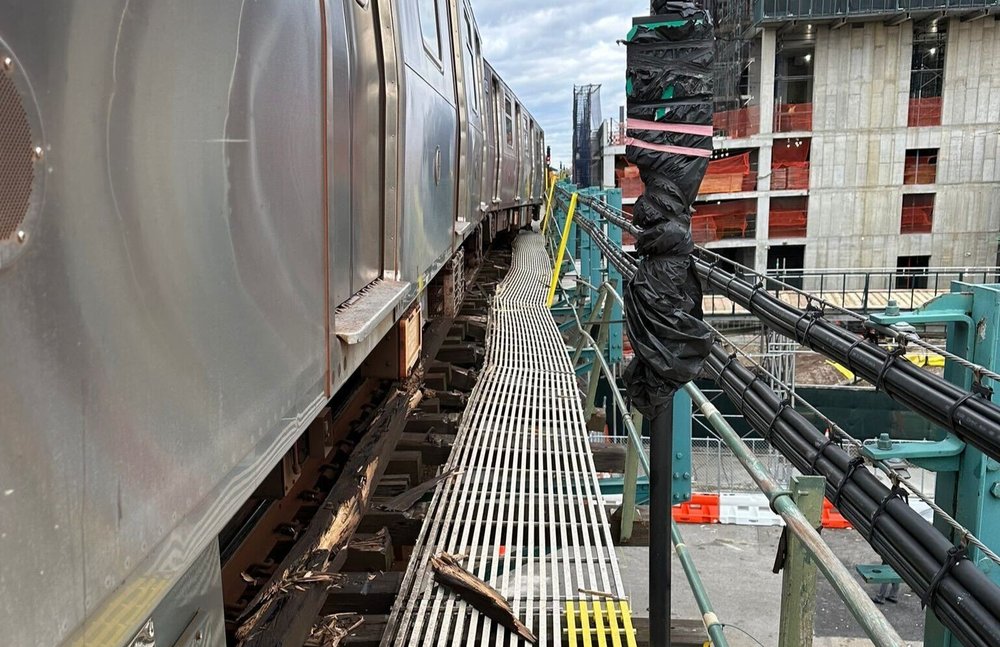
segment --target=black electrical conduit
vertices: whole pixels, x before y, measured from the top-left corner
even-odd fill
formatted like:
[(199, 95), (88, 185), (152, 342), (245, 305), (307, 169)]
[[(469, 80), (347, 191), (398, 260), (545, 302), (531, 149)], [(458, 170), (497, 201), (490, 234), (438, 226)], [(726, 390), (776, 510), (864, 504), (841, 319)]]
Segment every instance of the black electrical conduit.
[[(826, 476), (828, 496), (869, 543), (926, 602), (941, 621), (967, 645), (989, 647), (1000, 645), (1000, 589), (942, 534), (907, 505), (902, 489), (888, 489), (849, 455), (780, 398), (754, 374), (716, 344), (704, 366), (749, 423), (802, 472)], [(699, 260), (695, 264), (700, 276), (777, 329), (802, 341), (820, 324), (828, 324), (822, 330), (851, 340), (842, 360), (859, 373), (856, 349), (864, 345), (867, 352), (880, 351), (883, 355), (875, 381), (884, 388), (898, 358), (818, 319), (817, 313), (796, 310), (740, 279)], [(635, 273), (634, 260), (612, 252), (608, 259), (627, 277)], [(763, 297), (781, 307), (771, 311), (796, 313), (792, 326), (781, 326), (782, 318), (759, 306)], [(962, 406), (977, 400), (941, 379), (934, 379), (958, 394), (950, 414), (957, 414)], [(599, 242), (608, 242), (596, 226), (583, 226), (606, 253), (612, 251)], [(745, 298), (741, 303), (732, 290), (741, 283)], [(913, 378), (905, 369), (902, 377), (895, 378), (891, 384)], [(817, 343), (816, 350), (832, 347)], [(957, 415), (949, 415), (946, 420), (958, 420)], [(912, 397), (899, 400), (908, 404)], [(805, 331), (799, 324), (806, 321)]]
[(695, 268), (698, 275), (707, 285), (749, 311), (767, 326), (843, 365), (889, 396), (935, 424), (951, 431), (962, 440), (979, 449), (992, 458), (1000, 460), (1000, 407), (979, 395), (975, 395), (909, 362), (899, 353), (893, 353), (828, 321), (818, 309), (801, 310), (784, 303), (767, 291), (762, 284), (755, 285), (702, 259), (695, 259)]
[(899, 490), (890, 490), (819, 430), (772, 391), (769, 386), (720, 346), (715, 345), (704, 367), (748, 422), (804, 474), (819, 474), (827, 478), (827, 496), (862, 535), (932, 609), (939, 619), (968, 646), (1000, 646), (1000, 589), (943, 535), (910, 507)]

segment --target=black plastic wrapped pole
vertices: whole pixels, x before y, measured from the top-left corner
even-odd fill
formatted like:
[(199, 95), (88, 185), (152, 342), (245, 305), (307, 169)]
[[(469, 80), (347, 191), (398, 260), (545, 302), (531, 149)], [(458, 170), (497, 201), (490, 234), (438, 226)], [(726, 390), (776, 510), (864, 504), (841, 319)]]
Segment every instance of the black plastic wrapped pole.
[(670, 631), (671, 605), (671, 545), (670, 541), (672, 504), (673, 406), (672, 399), (650, 423), (650, 511), (649, 589), (650, 593), (649, 615), (650, 623), (650, 645), (667, 647), (671, 644)]
[(627, 160), (637, 166), (645, 189), (633, 208), (633, 222), (639, 230), (636, 247), (640, 263), (624, 289), (626, 327), (635, 355), (623, 374), (630, 399), (650, 422), (651, 448), (650, 499), (650, 644), (654, 647), (669, 647), (670, 603), (670, 525), (672, 505), (672, 399), (677, 389), (697, 376), (714, 340), (710, 330), (701, 319), (701, 288), (692, 266), (691, 210), (712, 151), (712, 65), (714, 54), (714, 30), (708, 14), (694, 3), (657, 0), (652, 3), (652, 17), (635, 19), (626, 41)]

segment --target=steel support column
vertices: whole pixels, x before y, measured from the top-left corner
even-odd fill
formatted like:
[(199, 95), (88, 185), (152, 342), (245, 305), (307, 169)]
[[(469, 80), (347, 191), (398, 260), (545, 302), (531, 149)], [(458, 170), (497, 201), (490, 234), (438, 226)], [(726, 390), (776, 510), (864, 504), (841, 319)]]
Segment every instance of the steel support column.
[(671, 538), (670, 529), (672, 502), (673, 404), (672, 398), (664, 408), (650, 423), (651, 456), (650, 491), (650, 547), (649, 551), (650, 631), (650, 646), (655, 647), (670, 647), (671, 591), (671, 559), (670, 554)]

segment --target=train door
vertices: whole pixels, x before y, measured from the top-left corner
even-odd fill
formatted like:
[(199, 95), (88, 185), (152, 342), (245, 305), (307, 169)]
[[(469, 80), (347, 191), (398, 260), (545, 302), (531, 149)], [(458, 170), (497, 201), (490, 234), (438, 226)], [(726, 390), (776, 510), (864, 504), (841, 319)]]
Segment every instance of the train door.
[(452, 20), (452, 42), (454, 57), (454, 77), (459, 119), (458, 128), (459, 153), (455, 173), (457, 180), (457, 207), (454, 214), (456, 223), (475, 221), (478, 212), (482, 165), (482, 110), (479, 77), (480, 61), (477, 52), (480, 48), (478, 32), (467, 0), (450, 0)]
[(481, 201), (488, 208), (492, 208), (496, 195), (496, 178), (498, 166), (496, 141), (497, 140), (495, 94), (491, 74), (483, 62), (483, 69), (486, 80), (482, 82), (483, 100), (483, 114), (484, 148), (482, 178)]
[(515, 103), (514, 118), (515, 126), (513, 155), (515, 160), (514, 164), (516, 169), (513, 180), (514, 192), (514, 199), (519, 205), (523, 198), (523, 176), (524, 172), (523, 163), (523, 134), (522, 109), (520, 103)]
[(505, 108), (509, 110), (510, 102), (498, 79), (495, 74), (492, 79), (496, 135), (496, 178), (493, 203), (500, 203), (503, 199), (503, 179), (507, 171), (505, 167), (504, 153), (509, 145), (509, 131), (505, 129), (507, 118)]
[(399, 224), (399, 271), (403, 280), (419, 283), (429, 278), (444, 261), (452, 248), (457, 193), (456, 174), (458, 147), (458, 102), (456, 97), (454, 61), (449, 18), (449, 0), (413, 0), (393, 4), (399, 16), (399, 34), (403, 65), (403, 93), (400, 119), (403, 143), (401, 181), (401, 210)]
[(467, 123), (469, 144), (466, 167), (461, 170), (467, 176), (468, 186), (467, 208), (464, 204), (466, 220), (477, 222), (481, 214), (480, 209), (484, 150), (485, 114), (482, 93), (482, 64), (481, 41), (469, 1), (465, 0), (463, 4), (464, 32), (464, 43), (463, 56), (465, 63), (464, 68), (467, 81), (465, 85), (469, 119)]
[(382, 253), (384, 184), (383, 161), (383, 122), (381, 118), (384, 88), (379, 39), (372, 3), (346, 2), (349, 17), (347, 28), (351, 67), (350, 76), (351, 188), (351, 292), (358, 292), (380, 276), (382, 271)]

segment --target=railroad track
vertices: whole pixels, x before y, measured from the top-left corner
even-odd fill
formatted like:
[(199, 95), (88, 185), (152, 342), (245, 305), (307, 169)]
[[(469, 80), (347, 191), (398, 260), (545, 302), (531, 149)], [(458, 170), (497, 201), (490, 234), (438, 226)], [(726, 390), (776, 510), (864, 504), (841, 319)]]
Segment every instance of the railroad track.
[[(466, 402), (483, 360), (487, 310), (497, 284), (509, 270), (510, 252), (491, 252), (465, 280), (464, 301), (456, 315), (437, 318), (424, 328), (421, 359), (410, 377), (400, 382), (358, 377), (327, 408), (282, 463), (273, 479), (268, 479), (221, 536), (227, 636), (230, 645), (377, 645), (381, 641), (387, 617), (396, 598), (412, 547), (416, 544), (432, 487), (427, 482), (448, 459)], [(423, 484), (427, 492), (414, 489)]]

